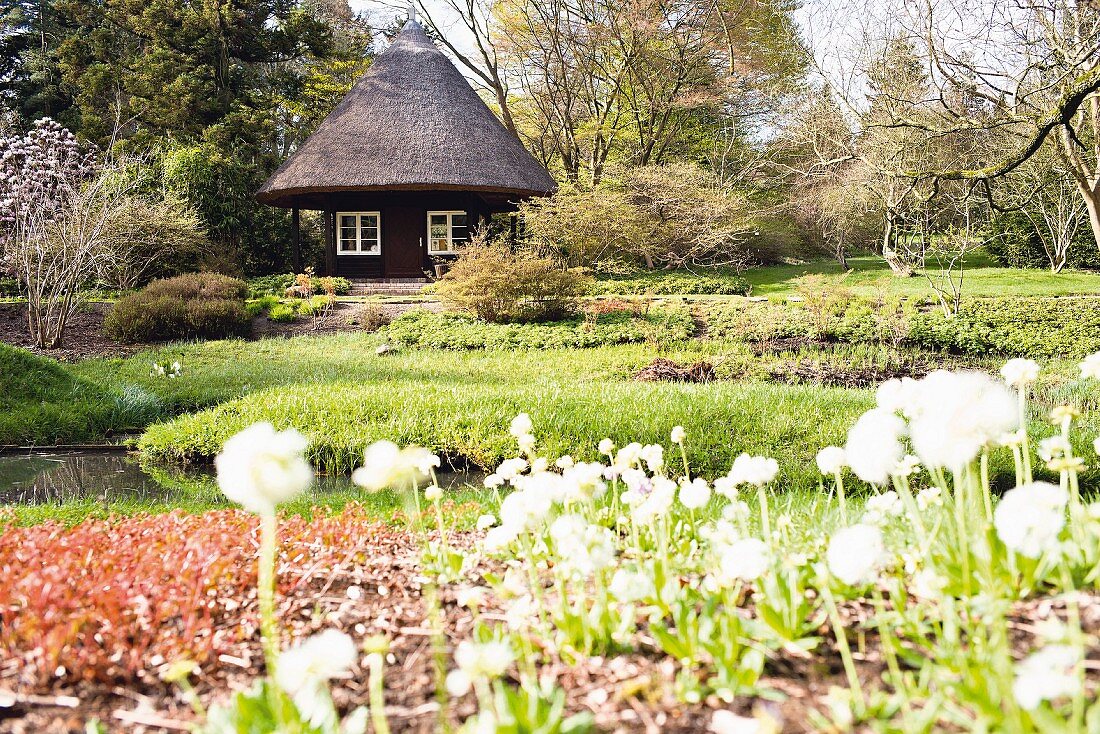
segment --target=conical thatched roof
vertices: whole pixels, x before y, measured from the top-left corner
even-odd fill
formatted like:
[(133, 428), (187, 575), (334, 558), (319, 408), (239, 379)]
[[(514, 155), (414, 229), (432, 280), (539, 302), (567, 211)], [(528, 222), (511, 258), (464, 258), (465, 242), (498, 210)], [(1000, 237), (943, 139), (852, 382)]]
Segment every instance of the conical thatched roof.
[(411, 19), (388, 49), (378, 56), (368, 71), (300, 148), (273, 174), (256, 195), (260, 201), (278, 206), (294, 206), (308, 195), (323, 192), (363, 190), (461, 190), (521, 196), (548, 194), (556, 188), (552, 178), (495, 116), (451, 62), (433, 43), (418, 23)]

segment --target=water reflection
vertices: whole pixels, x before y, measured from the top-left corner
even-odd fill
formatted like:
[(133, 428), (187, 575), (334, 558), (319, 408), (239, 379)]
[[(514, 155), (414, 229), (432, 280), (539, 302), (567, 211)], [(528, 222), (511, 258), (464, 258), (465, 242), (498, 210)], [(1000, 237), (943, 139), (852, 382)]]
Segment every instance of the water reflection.
[[(38, 451), (30, 454), (0, 455), (0, 504), (40, 505), (87, 501), (110, 502), (167, 502), (187, 500), (213, 504), (228, 504), (218, 490), (210, 467), (172, 468), (143, 465), (132, 455), (120, 452), (75, 452), (71, 453)], [(346, 476), (318, 476), (314, 491), (320, 494), (355, 489)], [(438, 476), (443, 489), (458, 488), (472, 484), (480, 486), (482, 475), (466, 473), (449, 473)]]

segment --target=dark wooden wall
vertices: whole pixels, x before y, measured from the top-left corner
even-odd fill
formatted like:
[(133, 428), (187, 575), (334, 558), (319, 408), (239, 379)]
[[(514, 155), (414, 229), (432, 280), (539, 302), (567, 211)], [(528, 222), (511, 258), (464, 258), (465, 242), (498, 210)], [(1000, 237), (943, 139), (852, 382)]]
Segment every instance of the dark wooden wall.
[[(500, 207), (490, 205), (477, 194), (466, 192), (437, 192), (425, 191), (380, 193), (356, 192), (338, 192), (325, 195), (323, 205), (326, 241), (326, 273), (348, 277), (420, 277), (433, 271), (434, 260), (446, 260), (446, 256), (429, 256), (427, 245), (427, 211), (467, 211), (472, 231), (477, 222), (487, 219), (491, 211)], [(381, 218), (382, 256), (355, 255), (338, 256), (336, 248), (335, 213), (344, 211), (379, 211)]]

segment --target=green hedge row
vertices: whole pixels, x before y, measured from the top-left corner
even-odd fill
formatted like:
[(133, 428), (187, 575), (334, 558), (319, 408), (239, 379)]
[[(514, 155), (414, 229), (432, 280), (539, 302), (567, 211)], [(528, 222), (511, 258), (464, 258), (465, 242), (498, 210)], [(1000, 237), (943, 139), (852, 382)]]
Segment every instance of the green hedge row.
[(409, 311), (394, 320), (379, 332), (384, 338), (401, 345), (455, 350), (478, 349), (516, 349), (579, 348), (654, 341), (663, 342), (680, 341), (692, 337), (694, 323), (689, 311), (681, 305), (651, 309), (647, 314), (632, 314), (628, 312), (611, 312), (591, 318), (578, 318), (550, 323), (494, 324), (483, 322), (469, 316), (450, 313), (437, 314), (424, 310)]
[(965, 300), (958, 314), (947, 316), (940, 309), (906, 301), (883, 302), (857, 298), (824, 306), (801, 303), (754, 302), (710, 304), (705, 312), (710, 337), (756, 342), (790, 339), (814, 339), (854, 343), (879, 343), (914, 346), (959, 354), (1040, 357), (1082, 357), (1100, 351), (1100, 297), (1037, 297), (1015, 298), (1001, 297)]
[(717, 270), (708, 270), (704, 275), (682, 270), (636, 271), (627, 275), (602, 275), (598, 277), (592, 288), (593, 295), (694, 295), (748, 295), (751, 291), (751, 286), (746, 279), (734, 273)]

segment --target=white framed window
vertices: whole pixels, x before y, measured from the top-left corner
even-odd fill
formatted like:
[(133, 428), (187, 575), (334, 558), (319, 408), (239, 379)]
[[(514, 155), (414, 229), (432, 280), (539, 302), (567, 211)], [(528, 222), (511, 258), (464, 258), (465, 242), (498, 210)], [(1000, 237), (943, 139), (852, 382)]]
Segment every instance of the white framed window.
[(380, 212), (338, 212), (336, 216), (337, 228), (337, 255), (380, 255)]
[(428, 211), (427, 216), (429, 252), (435, 254), (448, 254), (460, 252), (465, 247), (469, 240), (468, 214), (464, 211)]

